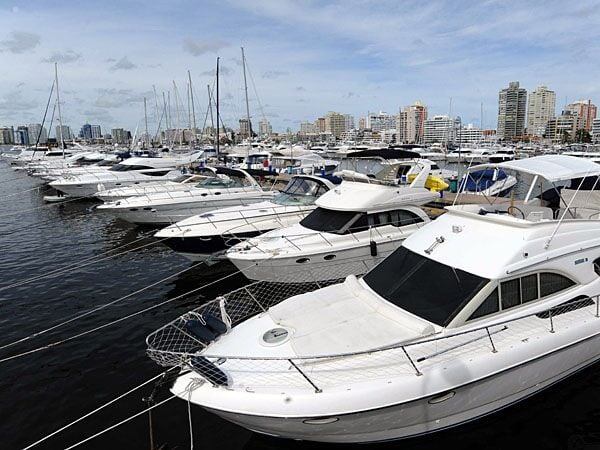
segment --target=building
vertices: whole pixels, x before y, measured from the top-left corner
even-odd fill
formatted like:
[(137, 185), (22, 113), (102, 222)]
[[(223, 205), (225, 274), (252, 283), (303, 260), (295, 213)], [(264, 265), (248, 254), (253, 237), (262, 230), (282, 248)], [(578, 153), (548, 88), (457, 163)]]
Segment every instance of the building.
[(325, 132), (331, 133), (336, 139), (340, 138), (342, 134), (346, 131), (346, 119), (345, 115), (335, 112), (328, 112), (325, 117)]
[[(74, 136), (69, 126), (65, 125), (62, 125), (62, 137), (63, 141), (72, 140)], [(60, 126), (56, 126), (56, 137), (57, 141), (60, 141), (61, 137), (61, 126), (59, 125)]]
[(526, 108), (527, 102), (527, 91), (523, 88), (519, 88), (519, 82), (510, 82), (508, 88), (502, 89), (499, 93), (498, 122), (497, 130), (498, 139), (503, 140), (511, 140), (523, 136), (525, 131)]
[(321, 118), (317, 118), (315, 122), (315, 126), (318, 133), (324, 133), (326, 130), (326, 119), (323, 117), (319, 117)]
[(407, 106), (403, 109), (397, 117), (396, 130), (397, 128), (397, 141), (404, 143), (418, 143), (423, 142), (424, 124), (427, 119), (427, 107), (423, 105), (420, 101), (416, 101), (413, 105)]
[(466, 126), (462, 126), (459, 131), (456, 137), (456, 142), (461, 144), (466, 143), (479, 143), (483, 141), (483, 131), (479, 128), (476, 127), (472, 124), (467, 124)]
[(589, 100), (580, 100), (567, 105), (565, 108), (565, 111), (578, 116), (578, 120), (576, 126), (577, 129), (584, 129), (589, 132), (592, 130), (593, 122), (597, 115), (597, 107)]
[(396, 129), (396, 116), (388, 114), (385, 112), (381, 111), (378, 113), (369, 113), (367, 117), (367, 128), (370, 129), (374, 132), (380, 132), (385, 130), (389, 130)]
[(442, 143), (446, 144), (455, 142), (456, 130), (460, 124), (459, 119), (450, 117), (446, 115), (437, 115), (430, 119), (425, 120), (424, 124), (423, 141), (425, 144), (436, 143)]
[(261, 138), (263, 138), (271, 136), (273, 132), (272, 127), (270, 123), (267, 119), (262, 119), (259, 123), (259, 134)]
[(354, 129), (355, 127), (354, 117), (352, 115), (348, 114), (344, 114), (345, 122), (345, 130), (343, 131), (348, 131)]
[(46, 128), (39, 124), (29, 124), (28, 129), (31, 142), (32, 146), (36, 144), (36, 142), (40, 144), (47, 144), (48, 138), (48, 134)]
[(10, 145), (14, 144), (14, 139), (15, 135), (13, 127), (0, 127), (0, 145)]
[(555, 110), (556, 96), (555, 92), (542, 85), (537, 87), (534, 91), (529, 94), (527, 114), (527, 134), (542, 137), (545, 133), (546, 126), (549, 120), (554, 119), (556, 115)]
[(30, 140), (28, 127), (26, 126), (18, 126), (16, 130), (15, 129), (14, 138), (15, 144), (22, 145), (30, 145)]
[(365, 130), (367, 127), (367, 120), (365, 117), (361, 117), (359, 120), (358, 125), (358, 129), (361, 130)]
[(111, 130), (111, 132), (112, 142), (118, 144), (128, 144), (129, 142), (129, 137), (130, 133), (122, 128), (115, 128)]
[(101, 126), (99, 125), (91, 125), (91, 135), (92, 139), (101, 139), (102, 137)]
[[(592, 137), (592, 142), (596, 143), (600, 143), (600, 118), (597, 118), (593, 120), (591, 135)], [(1, 128), (0, 131), (1, 133)]]
[(312, 134), (316, 134), (316, 128), (315, 124), (311, 122), (306, 121), (300, 123), (300, 134), (305, 135)]
[(569, 111), (564, 111), (561, 115), (548, 121), (545, 132), (545, 137), (555, 143), (564, 143), (571, 142), (574, 140), (578, 122), (578, 115), (574, 114)]
[(239, 136), (243, 138), (250, 138), (251, 136), (251, 121), (250, 121), (246, 118), (241, 118), (243, 119), (239, 119)]
[(91, 140), (92, 136), (91, 125), (86, 123), (81, 128), (79, 135), (82, 138), (86, 140)]

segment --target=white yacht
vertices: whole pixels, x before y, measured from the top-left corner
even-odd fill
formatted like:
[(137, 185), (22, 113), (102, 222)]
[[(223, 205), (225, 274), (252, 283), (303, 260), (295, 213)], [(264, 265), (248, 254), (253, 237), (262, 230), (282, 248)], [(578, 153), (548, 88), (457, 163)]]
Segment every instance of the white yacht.
[[(201, 152), (177, 158), (173, 157), (155, 158), (137, 157), (129, 158), (109, 168), (80, 174), (76, 172), (72, 175), (65, 175), (51, 182), (50, 186), (67, 195), (74, 197), (92, 197), (97, 191), (150, 182), (174, 180), (181, 176), (181, 172), (176, 167), (190, 164), (201, 156)], [(88, 171), (90, 167), (80, 169)]]
[(93, 195), (104, 203), (119, 201), (131, 197), (142, 196), (150, 194), (172, 192), (182, 190), (186, 190), (209, 177), (216, 175), (216, 169), (209, 167), (204, 167), (199, 171), (192, 173), (182, 173), (179, 178), (172, 180), (151, 182), (130, 186), (111, 189), (104, 189), (97, 192)]
[(271, 199), (258, 203), (228, 207), (210, 211), (190, 217), (161, 230), (154, 235), (164, 244), (191, 260), (207, 260), (214, 254), (247, 239), (275, 229), (290, 226), (297, 223), (315, 208), (315, 200), (333, 188), (334, 184), (326, 178), (308, 175), (294, 175), (283, 191)]
[(497, 151), (488, 157), (488, 162), (493, 163), (498, 163), (513, 160), (518, 158), (514, 150), (510, 148), (504, 148)]
[(493, 168), (486, 168), (479, 170), (470, 170), (462, 177), (459, 183), (459, 192), (467, 193), (491, 197), (494, 196), (504, 196), (508, 194), (517, 183), (516, 177), (507, 173), (498, 166)]
[(277, 281), (287, 280), (296, 281), (329, 280), (366, 272), (397, 248), (405, 238), (429, 221), (427, 214), (415, 205), (423, 205), (439, 196), (423, 187), (428, 174), (424, 169), (408, 187), (373, 181), (367, 178), (362, 181), (343, 181), (341, 185), (316, 200), (317, 208), (298, 223), (290, 227), (274, 230), (236, 245), (225, 253), (230, 261), (249, 278), (254, 280)]
[(435, 432), (474, 420), (514, 404), (595, 363), (600, 357), (600, 220), (575, 218), (567, 205), (554, 211), (534, 196), (546, 183), (556, 189), (558, 183), (575, 178), (600, 176), (600, 168), (592, 162), (554, 154), (498, 164), (501, 169), (521, 172), (534, 178), (523, 203), (449, 206), (448, 212), (410, 236), (401, 247), (361, 279), (349, 275), (344, 282), (316, 289), (316, 284), (290, 286), (289, 294), (268, 283), (255, 283), (203, 305), (147, 336), (148, 355), (163, 366), (178, 366), (182, 369), (171, 390), (178, 397), (256, 432), (293, 439), (344, 443), (385, 441)]
[(154, 193), (131, 197), (113, 202), (105, 203), (97, 207), (97, 211), (109, 213), (116, 217), (136, 224), (163, 225), (175, 223), (192, 216), (224, 207), (252, 204), (271, 199), (278, 193), (274, 190), (264, 190), (245, 170), (216, 167), (216, 177), (209, 177), (198, 183), (190, 185), (188, 189)]

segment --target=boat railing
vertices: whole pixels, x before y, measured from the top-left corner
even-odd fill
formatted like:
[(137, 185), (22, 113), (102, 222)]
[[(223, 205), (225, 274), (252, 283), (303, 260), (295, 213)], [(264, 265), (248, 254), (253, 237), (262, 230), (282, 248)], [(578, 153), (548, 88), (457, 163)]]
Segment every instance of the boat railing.
[[(287, 388), (312, 389), (316, 392), (343, 384), (377, 380), (388, 382), (400, 376), (421, 376), (445, 370), (454, 363), (469, 364), (458, 356), (491, 357), (495, 354), (513, 351), (515, 347), (525, 345), (545, 335), (567, 332), (576, 324), (583, 325), (600, 318), (600, 296), (581, 295), (558, 305), (504, 321), (486, 321), (487, 324), (456, 331), (449, 329), (442, 333), (430, 333), (420, 338), (357, 351), (324, 354), (277, 356), (247, 356), (224, 354), (211, 350), (210, 343), (191, 332), (187, 325), (190, 320), (206, 321), (210, 317), (220, 318), (234, 327), (255, 315), (269, 313), (269, 308), (293, 296), (302, 294), (342, 281), (338, 279), (324, 282), (284, 283), (256, 282), (207, 303), (187, 313), (155, 331), (147, 337), (147, 354), (161, 366), (177, 366), (193, 370), (209, 383), (226, 386), (229, 390), (243, 390), (249, 392)], [(226, 379), (226, 383), (215, 381)]]

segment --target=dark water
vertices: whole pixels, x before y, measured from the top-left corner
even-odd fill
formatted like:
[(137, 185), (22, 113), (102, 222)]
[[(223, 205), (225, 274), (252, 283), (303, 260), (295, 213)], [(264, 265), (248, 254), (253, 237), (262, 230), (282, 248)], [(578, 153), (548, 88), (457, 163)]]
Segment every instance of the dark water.
[[(150, 332), (198, 304), (247, 283), (243, 277), (237, 275), (206, 290), (61, 345), (0, 364), (0, 449), (20, 448), (51, 432), (162, 371), (145, 354), (145, 338)], [(153, 242), (151, 237), (137, 241), (149, 232), (91, 211), (92, 202), (75, 202), (45, 206), (41, 199), (45, 190), (25, 192), (39, 182), (0, 163), (0, 287), (105, 253), (118, 247), (120, 251)], [(379, 445), (359, 446), (364, 449), (413, 449), (445, 447), (478, 448), (504, 448), (530, 446), (538, 448), (600, 448), (600, 369), (597, 365), (516, 406), (468, 425), (426, 437)], [(64, 318), (113, 300), (191, 266), (189, 262), (159, 244), (152, 245), (52, 277), (0, 291), (0, 346), (60, 322)], [(234, 271), (228, 263), (209, 267), (201, 265), (159, 285), (67, 326), (12, 347), (0, 349), (0, 358), (42, 346), (93, 328), (181, 294)], [(295, 449), (342, 448), (338, 446), (288, 441), (255, 435), (193, 406), (195, 449)], [(45, 449), (64, 448), (146, 407), (143, 398), (150, 394), (153, 386), (148, 386), (38, 446)], [(153, 411), (154, 444), (166, 448), (190, 448), (187, 403), (176, 399)], [(149, 449), (148, 415), (144, 415), (86, 444), (80, 448), (105, 449)], [(165, 398), (169, 393), (164, 387), (156, 394), (156, 401)]]

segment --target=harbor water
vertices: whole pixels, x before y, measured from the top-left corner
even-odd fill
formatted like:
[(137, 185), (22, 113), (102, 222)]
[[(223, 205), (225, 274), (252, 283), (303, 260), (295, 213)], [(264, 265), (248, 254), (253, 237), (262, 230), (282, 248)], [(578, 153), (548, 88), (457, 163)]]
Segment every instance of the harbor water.
[[(39, 181), (11, 169), (6, 162), (0, 162), (0, 352), (0, 449), (18, 449), (26, 446), (163, 371), (145, 355), (145, 338), (152, 331), (199, 304), (249, 282), (226, 262), (209, 266), (193, 264), (152, 239), (152, 231), (121, 222), (93, 210), (95, 203), (86, 200), (44, 205), (42, 197), (48, 191)], [(600, 448), (600, 365), (595, 365), (525, 401), (475, 422), (427, 436), (396, 442), (360, 446), (361, 449), (498, 448)], [(82, 445), (89, 449), (150, 449), (151, 435), (156, 449), (190, 448), (190, 427), (188, 421), (188, 403), (175, 398), (154, 410), (151, 417), (145, 414)], [(343, 448), (339, 446), (290, 441), (254, 434), (192, 405), (190, 410), (193, 426), (194, 447), (202, 449), (296, 449)], [(148, 385), (36, 447), (42, 449), (65, 448), (146, 408), (154, 386)], [(153, 284), (151, 287), (61, 327), (12, 345), (16, 341)], [(169, 397), (168, 384), (156, 388), (152, 399), (156, 402)], [(215, 281), (219, 281), (188, 297), (181, 294)], [(164, 305), (139, 313), (148, 308), (174, 298)], [(164, 282), (157, 282), (178, 273)]]

